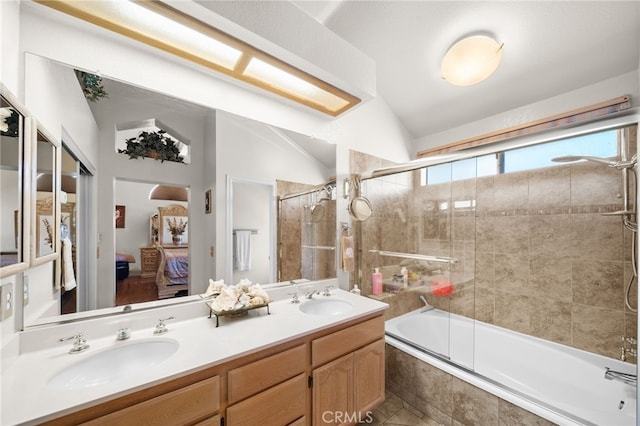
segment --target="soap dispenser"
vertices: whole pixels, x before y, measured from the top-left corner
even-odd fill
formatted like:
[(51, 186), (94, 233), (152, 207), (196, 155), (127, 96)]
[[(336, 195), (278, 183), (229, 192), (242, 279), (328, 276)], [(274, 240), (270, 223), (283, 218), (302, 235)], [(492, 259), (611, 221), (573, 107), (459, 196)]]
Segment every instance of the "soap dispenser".
[(374, 295), (378, 295), (382, 294), (382, 273), (380, 273), (379, 268), (374, 268), (374, 271), (372, 275), (372, 294)]
[(351, 293), (358, 295), (360, 295), (361, 294), (361, 290), (359, 288), (357, 284), (354, 284), (354, 286), (351, 291)]

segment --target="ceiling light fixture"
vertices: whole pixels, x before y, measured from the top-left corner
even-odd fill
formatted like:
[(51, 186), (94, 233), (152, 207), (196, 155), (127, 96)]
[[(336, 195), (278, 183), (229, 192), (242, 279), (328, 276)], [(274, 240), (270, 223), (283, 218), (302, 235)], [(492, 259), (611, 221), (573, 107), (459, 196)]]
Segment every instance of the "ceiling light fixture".
[(441, 74), (442, 78), (451, 84), (457, 86), (469, 86), (482, 82), (494, 73), (497, 69), (501, 61), (502, 56), (503, 44), (499, 43), (490, 37), (482, 35), (475, 35), (463, 39), (455, 43), (447, 52), (442, 60), (441, 69)]
[(98, 1), (48, 0), (35, 0), (36, 2), (191, 61), (332, 116), (337, 116), (360, 102), (358, 98), (322, 80), (260, 50), (191, 16), (158, 1), (136, 1), (120, 0)]
[(150, 192), (149, 197), (150, 200), (162, 200), (177, 201), (188, 202), (188, 192), (187, 188), (167, 185), (159, 185), (154, 186)]

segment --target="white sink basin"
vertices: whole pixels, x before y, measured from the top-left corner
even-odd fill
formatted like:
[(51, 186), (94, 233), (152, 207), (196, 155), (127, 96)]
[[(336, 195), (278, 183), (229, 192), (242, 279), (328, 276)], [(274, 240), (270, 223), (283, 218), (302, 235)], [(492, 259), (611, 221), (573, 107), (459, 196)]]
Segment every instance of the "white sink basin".
[(60, 371), (49, 379), (48, 386), (63, 389), (82, 389), (105, 384), (146, 371), (151, 367), (171, 357), (179, 348), (178, 342), (172, 339), (150, 339), (127, 343), (119, 343), (113, 347), (91, 354), (91, 349), (84, 353), (69, 355), (65, 355), (77, 361)]
[(337, 299), (313, 299), (308, 301), (307, 301), (300, 305), (300, 309), (303, 313), (318, 315), (338, 315), (349, 311), (354, 307), (348, 302)]

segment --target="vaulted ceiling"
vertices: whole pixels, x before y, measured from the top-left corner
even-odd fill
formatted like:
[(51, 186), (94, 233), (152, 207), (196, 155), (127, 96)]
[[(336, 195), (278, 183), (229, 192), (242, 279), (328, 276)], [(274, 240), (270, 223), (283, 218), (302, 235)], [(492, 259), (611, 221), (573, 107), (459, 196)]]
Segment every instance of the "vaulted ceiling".
[[(412, 135), (417, 138), (523, 106), (636, 70), (640, 63), (640, 1), (498, 1), (305, 1), (293, 2), (300, 8), (375, 61), (377, 76), (377, 90)], [(477, 32), (492, 33), (504, 46), (502, 63), (495, 74), (480, 84), (469, 87), (454, 87), (440, 78), (440, 62), (447, 49), (460, 37)]]

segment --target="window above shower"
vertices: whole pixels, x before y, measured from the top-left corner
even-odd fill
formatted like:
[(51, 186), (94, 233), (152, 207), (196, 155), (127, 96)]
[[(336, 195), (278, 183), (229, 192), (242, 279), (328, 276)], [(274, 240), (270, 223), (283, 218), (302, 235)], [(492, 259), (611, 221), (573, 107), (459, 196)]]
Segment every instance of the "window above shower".
[(618, 142), (618, 130), (609, 130), (602, 132), (589, 134), (506, 151), (429, 167), (420, 170), (420, 181), (422, 186), (444, 183), (481, 177), (536, 169), (562, 165), (552, 159), (570, 154), (603, 158), (611, 158), (619, 155)]

